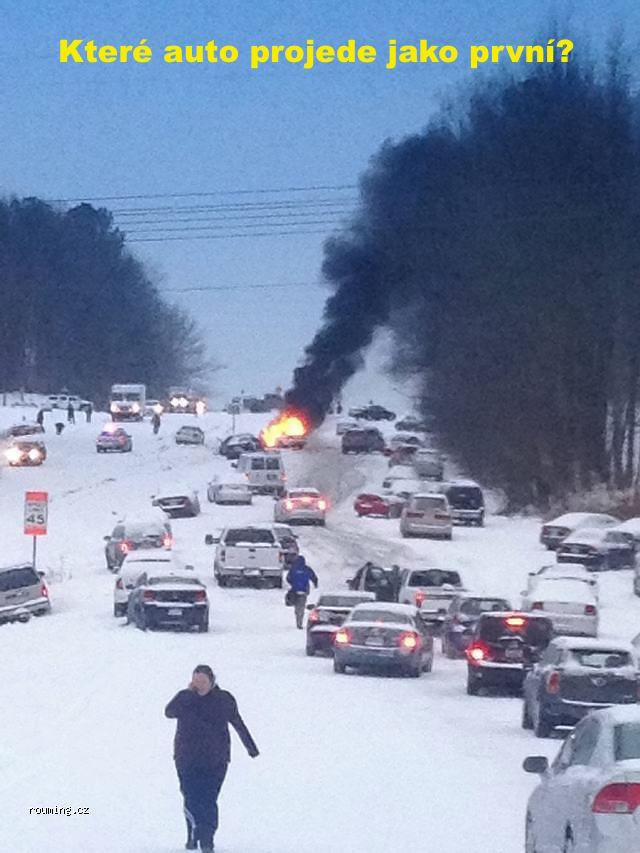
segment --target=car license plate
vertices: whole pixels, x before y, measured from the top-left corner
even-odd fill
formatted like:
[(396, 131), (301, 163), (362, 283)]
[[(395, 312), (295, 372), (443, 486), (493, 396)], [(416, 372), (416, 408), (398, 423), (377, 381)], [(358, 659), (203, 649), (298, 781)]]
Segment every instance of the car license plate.
[(505, 659), (512, 661), (518, 661), (522, 660), (522, 650), (518, 648), (507, 648), (505, 651)]
[(181, 616), (182, 614), (182, 610), (178, 608), (172, 608), (168, 609), (168, 615), (171, 616)]
[(378, 647), (383, 645), (383, 638), (378, 636), (366, 637), (365, 644), (368, 646), (378, 646)]
[(244, 575), (246, 576), (255, 577), (260, 576), (260, 571), (257, 569), (245, 569), (244, 571)]

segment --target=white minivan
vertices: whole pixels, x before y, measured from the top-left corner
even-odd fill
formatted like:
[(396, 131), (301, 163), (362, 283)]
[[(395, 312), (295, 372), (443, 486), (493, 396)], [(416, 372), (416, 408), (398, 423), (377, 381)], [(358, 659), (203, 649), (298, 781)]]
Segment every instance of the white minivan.
[(260, 494), (271, 494), (282, 495), (285, 490), (286, 477), (282, 458), (279, 453), (272, 451), (268, 452), (257, 452), (241, 454), (235, 466), (239, 472), (245, 476), (252, 492)]

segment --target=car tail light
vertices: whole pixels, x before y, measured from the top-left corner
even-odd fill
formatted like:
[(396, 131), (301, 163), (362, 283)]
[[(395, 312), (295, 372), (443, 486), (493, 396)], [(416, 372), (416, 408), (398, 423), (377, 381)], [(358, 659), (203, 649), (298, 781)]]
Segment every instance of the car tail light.
[(591, 616), (595, 616), (597, 614), (597, 610), (595, 606), (588, 604), (590, 605), (585, 605), (584, 611), (585, 615)]
[(406, 517), (411, 518), (422, 518), (423, 514), (420, 512), (415, 512), (409, 511), (406, 513)]
[(342, 628), (335, 633), (334, 637), (334, 641), (336, 645), (347, 645), (351, 643), (351, 634), (349, 630)]
[(422, 591), (417, 591), (415, 594), (415, 599), (416, 607), (420, 608), (422, 604), (428, 597), (427, 593)]
[(319, 499), (317, 505), (319, 510), (324, 512), (327, 508), (327, 502), (323, 499)]
[(513, 629), (520, 629), (524, 628), (527, 622), (526, 617), (516, 616), (509, 616), (504, 619), (505, 625)]
[(155, 601), (156, 599), (156, 594), (154, 591), (150, 590), (145, 590), (143, 593), (143, 597), (144, 601)]
[(544, 608), (544, 603), (539, 601), (537, 601), (532, 604), (532, 610), (543, 610)]
[(311, 623), (315, 623), (319, 621), (319, 615), (318, 611), (314, 609), (314, 610), (310, 611), (309, 615), (308, 616), (308, 622)]
[(226, 550), (224, 547), (220, 552), (220, 559), (223, 561), (227, 560), (226, 559)]
[(205, 590), (198, 590), (195, 594), (195, 601), (198, 602), (205, 602), (207, 599), (207, 595)]
[(640, 804), (640, 783), (613, 783), (606, 786), (600, 790), (594, 799), (592, 806), (592, 812), (599, 814), (632, 814)]
[(472, 664), (478, 664), (484, 660), (487, 660), (490, 656), (488, 647), (481, 643), (472, 643), (466, 650), (467, 660)]
[(41, 596), (47, 598), (49, 597), (48, 589), (45, 583), (44, 585), (44, 582), (41, 586), (40, 593)]
[(435, 513), (434, 514), (434, 518), (438, 520), (448, 520), (450, 519), (450, 515), (448, 513), (444, 512), (437, 512)]
[(285, 507), (287, 511), (292, 511), (294, 507), (294, 505), (293, 501), (288, 499), (285, 503)]
[(122, 578), (118, 578), (118, 579), (116, 582), (116, 588), (120, 590), (124, 590), (124, 586), (123, 583)]
[(546, 684), (547, 693), (554, 694), (558, 694), (560, 691), (560, 679), (561, 681), (560, 673), (556, 671), (552, 671), (549, 675), (547, 679), (547, 686)]
[(173, 539), (171, 536), (167, 535), (163, 538), (163, 547), (168, 550), (171, 550), (173, 545)]
[(399, 639), (399, 643), (403, 649), (409, 650), (413, 650), (417, 648), (418, 644), (418, 636), (413, 632), (404, 632)]
[(120, 549), (123, 554), (127, 554), (131, 549), (130, 543), (125, 541), (123, 541), (120, 545)]

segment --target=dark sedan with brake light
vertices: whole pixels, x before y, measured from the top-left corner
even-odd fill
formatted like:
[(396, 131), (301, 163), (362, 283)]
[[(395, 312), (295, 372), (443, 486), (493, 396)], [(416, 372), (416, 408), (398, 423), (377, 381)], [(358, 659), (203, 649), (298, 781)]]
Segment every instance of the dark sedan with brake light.
[(550, 619), (541, 615), (517, 612), (483, 613), (477, 622), (471, 642), (466, 650), (467, 664), (467, 694), (476, 695), (482, 687), (521, 690), (526, 669), (534, 664), (552, 639), (553, 627)]
[(169, 573), (154, 575), (144, 572), (138, 579), (135, 587), (129, 597), (127, 613), (127, 624), (132, 622), (141, 630), (166, 627), (187, 629), (197, 628), (201, 633), (209, 630), (209, 603), (206, 586), (202, 581), (192, 575), (173, 574)]
[(316, 603), (307, 606), (309, 611), (306, 629), (306, 655), (313, 656), (317, 652), (332, 653), (335, 633), (356, 605), (368, 602), (375, 602), (375, 594), (364, 592), (329, 592), (321, 594)]
[(430, 672), (433, 664), (433, 637), (421, 619), (416, 608), (411, 605), (380, 603), (364, 603), (356, 606), (334, 635), (334, 672), (343, 674), (348, 667), (359, 669), (399, 669), (403, 674), (417, 678), (424, 672)]
[(464, 657), (465, 651), (471, 640), (474, 628), (481, 614), (485, 612), (509, 611), (512, 606), (505, 599), (485, 596), (464, 594), (458, 595), (452, 600), (443, 622), (441, 633), (442, 650), (444, 655), (449, 658)]
[(537, 737), (549, 737), (555, 727), (573, 726), (590, 711), (618, 704), (634, 704), (638, 702), (638, 672), (631, 646), (602, 640), (559, 637), (551, 642), (536, 665), (527, 673), (523, 688), (522, 728), (533, 729)]

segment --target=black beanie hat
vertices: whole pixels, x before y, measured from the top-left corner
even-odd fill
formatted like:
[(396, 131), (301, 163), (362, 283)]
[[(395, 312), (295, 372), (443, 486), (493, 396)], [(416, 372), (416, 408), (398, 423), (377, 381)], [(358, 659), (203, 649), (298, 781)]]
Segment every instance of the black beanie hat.
[(215, 682), (215, 677), (213, 671), (210, 666), (203, 664), (195, 666), (194, 673), (200, 673), (205, 675), (208, 677), (212, 684)]

